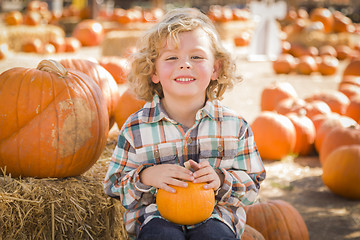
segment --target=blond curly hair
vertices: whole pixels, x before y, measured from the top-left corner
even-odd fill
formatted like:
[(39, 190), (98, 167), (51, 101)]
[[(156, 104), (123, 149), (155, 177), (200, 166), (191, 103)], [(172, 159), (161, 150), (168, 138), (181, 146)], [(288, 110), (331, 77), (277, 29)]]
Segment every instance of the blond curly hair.
[(236, 81), (240, 81), (241, 77), (237, 75), (235, 63), (230, 54), (223, 46), (219, 36), (213, 24), (209, 18), (198, 10), (193, 8), (181, 8), (169, 11), (162, 20), (144, 34), (139, 40), (137, 44), (138, 51), (133, 55), (131, 71), (128, 77), (128, 83), (130, 87), (139, 98), (146, 101), (151, 101), (156, 93), (161, 99), (163, 96), (163, 91), (160, 83), (156, 84), (152, 82), (152, 76), (155, 72), (155, 61), (159, 55), (162, 40), (169, 38), (173, 39), (177, 44), (179, 41), (178, 34), (182, 32), (191, 31), (201, 27), (207, 33), (210, 38), (215, 57), (221, 64), (220, 68), (220, 73), (217, 80), (211, 81), (206, 91), (207, 97), (209, 100), (217, 99), (221, 100), (226, 89), (231, 89)]

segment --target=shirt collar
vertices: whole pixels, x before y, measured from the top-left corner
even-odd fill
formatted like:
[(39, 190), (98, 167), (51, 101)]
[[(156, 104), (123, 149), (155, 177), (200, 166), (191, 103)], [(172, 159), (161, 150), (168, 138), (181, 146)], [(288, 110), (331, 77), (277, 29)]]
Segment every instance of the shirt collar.
[[(161, 106), (160, 101), (160, 99), (158, 95), (154, 95), (152, 102), (148, 102), (144, 105), (141, 118), (143, 122), (149, 123), (161, 121), (159, 120), (164, 119), (175, 123), (174, 120), (170, 119), (165, 111)], [(216, 100), (210, 101), (208, 99), (204, 107), (200, 109), (199, 110), (196, 115), (196, 120), (199, 120), (208, 116), (212, 119), (217, 121), (221, 121), (223, 117), (222, 105), (221, 105), (220, 101)]]

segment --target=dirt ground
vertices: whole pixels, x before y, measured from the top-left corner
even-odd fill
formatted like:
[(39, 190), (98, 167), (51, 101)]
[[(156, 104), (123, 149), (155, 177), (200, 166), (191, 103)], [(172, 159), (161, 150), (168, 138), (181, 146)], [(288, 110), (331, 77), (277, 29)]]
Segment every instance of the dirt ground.
[[(267, 172), (267, 178), (262, 185), (260, 195), (260, 200), (273, 199), (282, 199), (292, 204), (300, 213), (304, 219), (308, 228), (311, 240), (360, 240), (360, 201), (351, 201), (335, 195), (328, 190), (321, 180), (322, 172), (317, 155), (308, 157), (294, 158), (290, 157), (281, 161), (264, 161)], [(258, 62), (249, 62), (246, 58), (246, 49), (232, 49), (238, 59), (239, 72), (243, 75), (244, 80), (231, 91), (226, 93), (223, 103), (236, 111), (251, 123), (260, 112), (260, 96), (262, 89), (273, 81), (289, 81), (294, 87), (300, 97), (305, 97), (320, 89), (336, 89), (342, 71), (347, 62), (342, 62), (337, 75), (325, 77), (318, 74), (303, 76), (294, 74), (288, 75), (275, 75), (272, 70), (270, 61)], [(50, 58), (54, 59), (68, 57), (91, 57), (96, 58), (100, 56), (101, 52), (99, 48), (83, 48), (80, 52), (73, 54), (42, 56), (27, 54), (13, 54), (7, 59), (0, 62), (0, 73), (12, 67), (35, 67), (40, 60)]]

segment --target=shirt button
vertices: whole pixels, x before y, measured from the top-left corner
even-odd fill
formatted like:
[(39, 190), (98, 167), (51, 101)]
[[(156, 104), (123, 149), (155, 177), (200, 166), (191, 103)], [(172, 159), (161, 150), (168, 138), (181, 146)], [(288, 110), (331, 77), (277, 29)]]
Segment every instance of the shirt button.
[(223, 152), (224, 150), (223, 146), (219, 145), (217, 148), (219, 152)]
[(155, 150), (154, 152), (154, 156), (155, 158), (159, 158), (160, 156), (159, 150)]
[(192, 138), (188, 138), (187, 141), (188, 145), (189, 144), (192, 142)]

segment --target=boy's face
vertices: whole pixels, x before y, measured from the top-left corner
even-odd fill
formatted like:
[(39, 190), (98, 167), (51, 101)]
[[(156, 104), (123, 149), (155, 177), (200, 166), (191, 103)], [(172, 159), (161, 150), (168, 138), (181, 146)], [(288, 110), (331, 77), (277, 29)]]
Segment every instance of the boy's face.
[(179, 33), (179, 43), (177, 46), (172, 39), (164, 40), (162, 44), (163, 47), (159, 50), (159, 56), (155, 61), (156, 73), (152, 76), (152, 80), (155, 84), (160, 82), (164, 93), (164, 97), (181, 98), (187, 97), (188, 98), (201, 98), (205, 99), (206, 94), (206, 90), (211, 80), (218, 79), (219, 63), (215, 60), (211, 45), (210, 39), (206, 32), (200, 28), (198, 28), (192, 31), (184, 32)]

